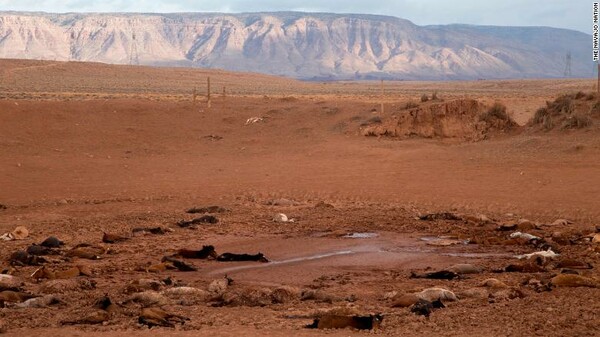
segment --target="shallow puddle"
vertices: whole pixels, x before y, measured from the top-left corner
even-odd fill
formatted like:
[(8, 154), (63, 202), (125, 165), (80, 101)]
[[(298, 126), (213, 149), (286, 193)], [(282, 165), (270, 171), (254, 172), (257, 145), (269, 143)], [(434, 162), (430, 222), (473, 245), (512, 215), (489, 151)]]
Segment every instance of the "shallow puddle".
[[(329, 272), (366, 268), (389, 268), (396, 269), (423, 268), (431, 265), (442, 264), (447, 260), (448, 265), (459, 262), (456, 258), (483, 258), (504, 256), (507, 254), (496, 254), (492, 252), (480, 252), (476, 245), (464, 245), (464, 240), (456, 240), (456, 237), (432, 236), (419, 237), (421, 243), (414, 242), (414, 238), (406, 238), (395, 233), (354, 232), (338, 238), (306, 239), (297, 239), (283, 240), (269, 247), (271, 262), (267, 263), (237, 263), (212, 265), (207, 271), (207, 275), (234, 274), (247, 280), (263, 282), (271, 282), (275, 277), (279, 280), (288, 279), (288, 283), (303, 280), (309, 280)], [(430, 242), (442, 243), (445, 241), (457, 241), (453, 248), (430, 244)], [(347, 240), (338, 240), (343, 237)], [(294, 250), (295, 254), (289, 254)]]
[(510, 257), (514, 256), (512, 254), (504, 253), (443, 253), (439, 255), (454, 257), (476, 258), (501, 257)]
[(300, 257), (277, 261), (271, 261), (268, 263), (257, 264), (240, 266), (233, 267), (220, 269), (210, 272), (209, 274), (214, 274), (225, 273), (244, 270), (263, 268), (273, 267), (281, 265), (322, 259), (335, 256), (347, 255), (359, 253), (359, 252), (351, 250), (342, 250), (344, 251), (339, 251), (308, 256)]
[(370, 238), (374, 238), (379, 236), (380, 235), (376, 233), (367, 232), (363, 233), (351, 233), (344, 236), (343, 235), (344, 238), (363, 239)]
[(425, 241), (427, 245), (436, 246), (447, 246), (463, 244), (465, 245), (469, 243), (469, 240), (465, 240), (459, 239), (455, 236), (427, 236), (425, 237), (421, 237), (420, 239), (421, 241)]

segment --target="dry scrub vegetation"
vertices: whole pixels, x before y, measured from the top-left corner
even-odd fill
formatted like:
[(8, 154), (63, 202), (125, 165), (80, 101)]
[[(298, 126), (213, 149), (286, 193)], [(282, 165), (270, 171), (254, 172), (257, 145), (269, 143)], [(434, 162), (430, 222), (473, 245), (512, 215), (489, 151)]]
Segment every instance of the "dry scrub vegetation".
[(555, 129), (583, 129), (592, 126), (594, 123), (593, 117), (598, 117), (598, 108), (599, 104), (595, 100), (595, 95), (591, 93), (586, 94), (581, 91), (573, 94), (565, 94), (560, 96), (553, 101), (546, 102), (546, 106), (539, 108), (536, 112), (529, 124), (532, 126), (548, 131)]

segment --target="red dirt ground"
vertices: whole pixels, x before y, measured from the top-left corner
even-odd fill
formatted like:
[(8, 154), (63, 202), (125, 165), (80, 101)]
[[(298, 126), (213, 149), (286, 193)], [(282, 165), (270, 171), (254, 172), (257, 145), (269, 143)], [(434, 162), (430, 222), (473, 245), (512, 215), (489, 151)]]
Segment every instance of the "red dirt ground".
[[(600, 248), (584, 238), (600, 225), (600, 138), (596, 129), (545, 133), (523, 130), (478, 142), (432, 139), (396, 140), (361, 136), (361, 124), (378, 115), (379, 100), (368, 84), (311, 84), (279, 79), (266, 96), (251, 91), (253, 74), (245, 74), (236, 94), (214, 97), (209, 110), (201, 97), (194, 106), (186, 95), (160, 89), (164, 82), (177, 82), (166, 70), (125, 67), (134, 80), (148, 71), (161, 81), (150, 80), (148, 92), (136, 87), (111, 91), (103, 78), (77, 89), (75, 74), (54, 91), (53, 68), (70, 69), (68, 64), (46, 68), (38, 81), (33, 73), (25, 77), (38, 89), (45, 80), (51, 90), (28, 89), (11, 70), (15, 60), (2, 77), (0, 108), (0, 205), (0, 235), (22, 224), (31, 232), (25, 240), (0, 242), (2, 266), (25, 281), (24, 291), (41, 294), (50, 281), (36, 282), (29, 277), (37, 266), (9, 266), (9, 254), (54, 234), (67, 243), (63, 252), (82, 242), (111, 248), (112, 252), (95, 261), (52, 257), (51, 270), (84, 263), (94, 275), (64, 282), (94, 281), (93, 289), (54, 289), (64, 304), (47, 308), (0, 308), (0, 326), (7, 330), (6, 335), (123, 336), (147, 336), (148, 330), (137, 323), (140, 304), (126, 304), (104, 324), (65, 326), (61, 322), (79, 317), (106, 292), (115, 303), (127, 300), (126, 285), (141, 278), (161, 280), (169, 276), (187, 286), (206, 290), (210, 282), (226, 274), (234, 280), (229, 292), (241, 294), (259, 289), (258, 306), (236, 305), (213, 307), (209, 300), (192, 303), (172, 300), (162, 307), (191, 319), (186, 324), (153, 332), (168, 336), (266, 336), (363, 335), (355, 330), (314, 331), (302, 328), (320, 311), (343, 308), (363, 314), (384, 313), (381, 335), (574, 336), (600, 336), (597, 320), (599, 289), (579, 287), (538, 292), (526, 282), (532, 278), (544, 282), (562, 271), (551, 262), (542, 273), (495, 273), (491, 271), (519, 261), (514, 256), (540, 249), (506, 238), (511, 232), (498, 232), (496, 227), (526, 218), (540, 226), (522, 231), (542, 237), (560, 250), (560, 257), (589, 262), (596, 268), (578, 271), (584, 276), (599, 278)], [(471, 97), (487, 103), (501, 100), (522, 126), (540, 105), (566, 91), (591, 90), (590, 80), (441, 83), (393, 83), (385, 99), (389, 115), (422, 92), (437, 90), (443, 99)], [(385, 295), (394, 291), (401, 294), (439, 285), (460, 294), (478, 287), (487, 278), (497, 278), (526, 295), (517, 299), (463, 297), (425, 319), (404, 308), (394, 308)], [(196, 272), (145, 273), (144, 268), (181, 248), (198, 248), (208, 243), (220, 252), (263, 252), (272, 262), (267, 264), (185, 260), (199, 268)], [(483, 273), (452, 280), (411, 279), (409, 274), (446, 268), (457, 263), (473, 263), (485, 268)], [(195, 217), (184, 212), (192, 206), (223, 205), (229, 212), (215, 214), (221, 222), (192, 229), (179, 228), (175, 223)], [(328, 300), (302, 300), (298, 294), (282, 303), (264, 303), (265, 294), (281, 286), (322, 291)], [(102, 231), (130, 236), (133, 227), (172, 227), (173, 231), (164, 235), (135, 236), (124, 243), (102, 244)], [(416, 220), (416, 215), (447, 210), (470, 215), (486, 214), (493, 221)], [(444, 247), (427, 245), (422, 236), (453, 236), (475, 242)], [(344, 233), (376, 232), (378, 237), (361, 239), (343, 238)], [(296, 222), (282, 224), (271, 221), (275, 213), (285, 213)], [(542, 226), (560, 218), (569, 219), (573, 224)], [(273, 199), (291, 199), (295, 204), (268, 205)], [(85, 77), (87, 67), (78, 63), (76, 76)], [(299, 94), (292, 96), (280, 87), (292, 88), (297, 84)], [(260, 122), (246, 124), (250, 117), (263, 117)], [(114, 84), (126, 81), (115, 72)], [(269, 83), (269, 77), (257, 77), (263, 83)]]

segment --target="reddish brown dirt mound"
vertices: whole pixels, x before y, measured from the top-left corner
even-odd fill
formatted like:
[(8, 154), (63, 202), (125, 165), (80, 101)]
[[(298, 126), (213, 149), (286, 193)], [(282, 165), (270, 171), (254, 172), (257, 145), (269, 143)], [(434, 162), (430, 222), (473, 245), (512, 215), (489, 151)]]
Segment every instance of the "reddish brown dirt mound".
[(586, 94), (582, 92), (577, 93), (562, 95), (551, 102), (547, 101), (545, 106), (538, 109), (533, 117), (528, 124), (533, 130), (538, 131), (563, 130), (574, 129), (586, 129), (599, 124), (600, 118), (600, 102), (597, 101), (594, 94)]
[(505, 106), (499, 104), (489, 107), (473, 99), (459, 99), (453, 101), (423, 105), (408, 109), (395, 114), (376, 125), (368, 125), (362, 129), (362, 134), (366, 136), (384, 136), (395, 137), (403, 139), (410, 138), (452, 138), (470, 141), (477, 141), (485, 139), (492, 130), (510, 130), (518, 125), (507, 115)]

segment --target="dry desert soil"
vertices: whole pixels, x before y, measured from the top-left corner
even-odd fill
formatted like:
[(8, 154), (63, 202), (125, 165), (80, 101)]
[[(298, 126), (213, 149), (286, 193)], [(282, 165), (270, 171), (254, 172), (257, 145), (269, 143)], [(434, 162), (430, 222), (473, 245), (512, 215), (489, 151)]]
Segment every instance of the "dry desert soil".
[[(28, 236), (19, 240), (0, 241), (0, 265), (6, 275), (0, 281), (0, 331), (9, 336), (271, 336), (350, 336), (370, 334), (397, 336), (600, 336), (600, 135), (593, 80), (577, 79), (452, 82), (385, 82), (382, 97), (379, 82), (311, 83), (260, 75), (201, 70), (113, 66), (98, 64), (0, 60), (0, 233), (10, 233), (19, 225), (28, 229)], [(518, 125), (488, 131), (477, 141), (454, 137), (421, 137), (417, 132), (403, 138), (388, 133), (368, 138), (363, 131), (374, 124), (397, 123), (402, 114), (446, 108), (471, 99), (486, 107), (500, 101)], [(212, 244), (217, 253), (263, 253), (271, 262), (229, 262), (175, 257), (196, 270), (181, 271), (171, 262), (161, 264), (162, 257), (175, 255), (179, 249), (198, 249)], [(589, 123), (576, 128), (527, 125), (537, 110), (565, 94), (571, 95), (566, 113), (583, 114)], [(379, 328), (372, 331), (345, 329), (314, 330), (305, 328), (314, 318), (330, 315), (384, 315)], [(442, 288), (444, 308), (434, 310), (428, 317), (411, 312), (414, 296), (429, 288)], [(149, 327), (138, 320), (143, 307), (156, 307), (190, 319), (170, 327)], [(14, 253), (40, 243), (51, 235), (65, 243), (42, 257), (16, 257)], [(6, 290), (55, 301), (36, 308)], [(440, 124), (439, 115), (431, 120), (433, 130), (448, 127), (461, 131), (466, 125)], [(515, 256), (549, 250), (558, 256), (519, 259)], [(451, 271), (449, 279), (414, 278), (436, 271)], [(187, 221), (211, 214), (217, 220), (181, 227)], [(42, 266), (59, 279), (36, 278), (31, 275)], [(93, 305), (105, 295), (114, 305), (104, 312)], [(79, 265), (85, 275), (67, 277), (59, 272)], [(125, 237), (123, 242), (103, 243), (103, 232)], [(84, 243), (96, 259), (72, 253)], [(186, 213), (192, 207), (220, 206), (205, 213)], [(206, 102), (206, 77), (211, 76), (211, 107)], [(461, 273), (456, 264), (470, 264), (476, 273)], [(421, 95), (437, 92), (438, 100), (421, 102)], [(107, 315), (91, 325), (84, 318), (97, 314)], [(272, 221), (281, 212), (294, 221)], [(155, 234), (135, 228), (160, 228), (165, 231)], [(536, 239), (516, 237), (515, 231), (533, 235)]]

